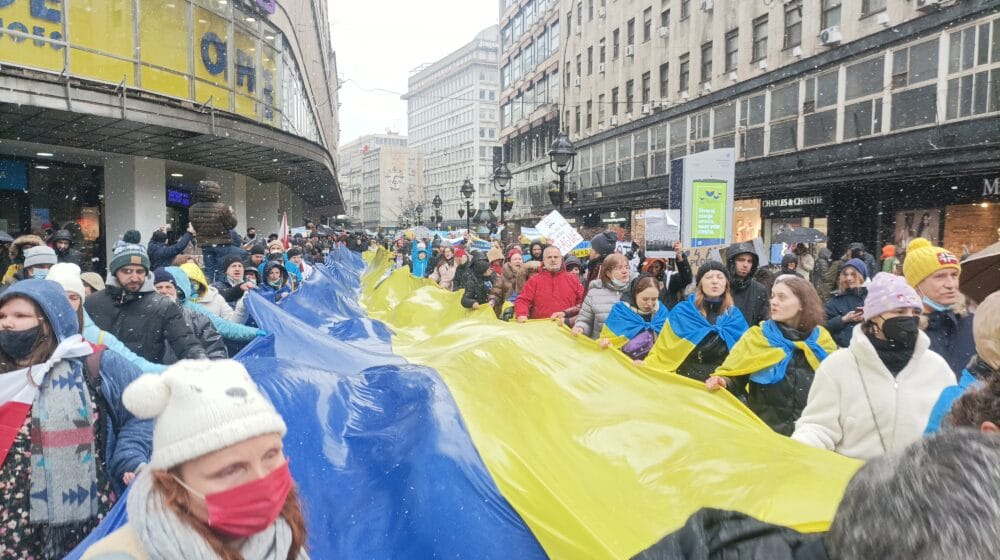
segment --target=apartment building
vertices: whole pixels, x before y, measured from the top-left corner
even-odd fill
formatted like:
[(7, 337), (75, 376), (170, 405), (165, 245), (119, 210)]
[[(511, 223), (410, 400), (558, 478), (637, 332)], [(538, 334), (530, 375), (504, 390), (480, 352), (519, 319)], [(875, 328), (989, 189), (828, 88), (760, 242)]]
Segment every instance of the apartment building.
[(338, 152), (340, 163), (338, 171), (338, 178), (344, 198), (344, 211), (352, 225), (373, 229), (379, 225), (371, 222), (365, 223), (363, 212), (363, 181), (362, 169), (364, 159), (374, 150), (383, 146), (402, 147), (407, 147), (407, 138), (397, 133), (388, 131), (383, 134), (367, 134), (340, 146)]
[(963, 244), (973, 250), (996, 240), (1000, 209), (1000, 3), (995, 0), (563, 0), (558, 8), (563, 34), (560, 117), (578, 151), (573, 178), (577, 196), (571, 212), (588, 226), (647, 208), (678, 207), (679, 199), (667, 201), (671, 160), (721, 146), (736, 149), (737, 219), (743, 236), (771, 234), (785, 227), (807, 225), (822, 229), (838, 242), (904, 243), (917, 229), (958, 252)]
[(459, 223), (458, 209), (465, 209), (465, 200), (459, 191), (466, 178), (477, 188), (472, 200), (473, 209), (485, 209), (490, 197), (490, 180), (492, 173), (493, 148), (499, 145), (500, 124), (498, 103), (500, 80), (498, 68), (499, 48), (498, 27), (494, 25), (482, 31), (470, 42), (436, 62), (419, 67), (412, 72), (408, 82), (408, 91), (403, 97), (408, 103), (408, 130), (409, 146), (423, 154), (423, 189), (427, 202), (439, 195), (443, 203), (441, 213), (446, 221)]
[(500, 137), (503, 147), (501, 159), (508, 164), (512, 177), (509, 188), (515, 201), (513, 211), (507, 215), (515, 220), (523, 219), (529, 222), (544, 210), (543, 205), (548, 199), (545, 193), (552, 178), (547, 152), (559, 129), (559, 104), (563, 104), (559, 54), (563, 42), (559, 0), (499, 0), (501, 37), (500, 74), (501, 78), (500, 111), (501, 118)]

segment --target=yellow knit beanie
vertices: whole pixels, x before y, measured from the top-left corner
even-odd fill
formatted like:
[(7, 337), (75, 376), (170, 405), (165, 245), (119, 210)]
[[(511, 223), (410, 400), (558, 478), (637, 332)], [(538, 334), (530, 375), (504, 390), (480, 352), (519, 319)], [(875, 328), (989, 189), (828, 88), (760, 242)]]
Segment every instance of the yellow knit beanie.
[(929, 240), (920, 237), (912, 239), (907, 246), (905, 258), (903, 265), (903, 274), (908, 284), (915, 288), (925, 279), (939, 270), (945, 268), (953, 268), (961, 273), (961, 266), (958, 258), (952, 253), (941, 247), (933, 246)]

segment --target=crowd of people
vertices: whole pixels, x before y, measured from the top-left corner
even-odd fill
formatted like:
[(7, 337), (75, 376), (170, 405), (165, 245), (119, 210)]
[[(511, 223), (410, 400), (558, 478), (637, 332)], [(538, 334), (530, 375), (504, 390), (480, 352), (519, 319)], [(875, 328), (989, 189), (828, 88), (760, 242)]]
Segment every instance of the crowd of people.
[[(776, 268), (762, 267), (752, 244), (731, 245), (721, 261), (705, 261), (695, 268), (678, 242), (672, 259), (645, 258), (637, 251), (619, 254), (614, 233), (597, 234), (584, 261), (540, 241), (505, 246), (495, 239), (483, 250), (441, 239), (384, 240), (359, 234), (321, 235), (312, 224), (286, 247), (274, 234), (265, 241), (251, 227), (240, 237), (231, 210), (218, 202), (218, 185), (202, 183), (187, 232), (171, 244), (160, 229), (143, 246), (139, 232), (129, 231), (114, 247), (105, 278), (86, 271), (63, 234), (21, 236), (11, 244), (0, 304), (0, 546), (3, 558), (36, 559), (63, 558), (101, 521), (128, 485), (129, 524), (92, 547), (84, 558), (182, 558), (305, 558), (305, 524), (281, 445), (286, 426), (240, 364), (227, 359), (265, 332), (254, 325), (246, 304), (250, 291), (276, 303), (296, 290), (332, 248), (371, 249), (381, 242), (392, 246), (396, 266), (460, 295), (461, 305), (473, 311), (487, 306), (497, 318), (515, 323), (546, 319), (608, 351), (624, 353), (636, 366), (687, 378), (690, 386), (732, 394), (778, 433), (809, 445), (871, 462), (852, 483), (841, 511), (878, 510), (877, 504), (860, 505), (866, 494), (879, 495), (913, 457), (925, 457), (964, 428), (990, 434), (1000, 431), (1000, 295), (966, 303), (959, 290), (961, 260), (921, 238), (910, 241), (904, 256), (884, 251), (882, 264), (855, 243), (835, 262), (826, 248), (796, 246)], [(848, 512), (838, 516), (825, 550), (831, 558), (861, 558), (853, 551), (867, 551), (844, 526), (854, 522)], [(983, 453), (1000, 453), (1000, 446), (971, 438)], [(202, 262), (187, 249), (195, 243)]]

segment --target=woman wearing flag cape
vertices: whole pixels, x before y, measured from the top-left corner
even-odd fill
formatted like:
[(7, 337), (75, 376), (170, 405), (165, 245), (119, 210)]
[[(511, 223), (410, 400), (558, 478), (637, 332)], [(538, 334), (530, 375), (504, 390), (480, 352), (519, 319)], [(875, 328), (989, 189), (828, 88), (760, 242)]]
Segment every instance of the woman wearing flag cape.
[[(749, 327), (743, 315), (733, 302), (729, 272), (722, 263), (711, 261), (700, 266), (696, 279), (696, 293), (672, 308), (668, 322), (649, 355), (646, 364), (656, 369), (674, 373), (699, 381), (705, 381), (723, 362)], [(731, 389), (738, 397), (743, 392), (734, 384)]]
[(821, 301), (813, 286), (805, 279), (788, 276), (776, 282), (772, 290), (770, 309), (771, 319), (749, 329), (706, 385), (711, 391), (734, 383), (732, 378), (742, 378), (749, 375), (748, 407), (774, 430), (784, 435), (792, 435), (797, 420), (805, 407), (816, 370), (824, 359), (838, 347), (826, 329), (820, 326), (824, 319), (824, 312)]
[(655, 277), (644, 273), (632, 281), (622, 296), (622, 300), (614, 304), (602, 328), (598, 343), (603, 347), (614, 346), (638, 363), (645, 359), (667, 321), (669, 313), (666, 307), (658, 301), (659, 285)]

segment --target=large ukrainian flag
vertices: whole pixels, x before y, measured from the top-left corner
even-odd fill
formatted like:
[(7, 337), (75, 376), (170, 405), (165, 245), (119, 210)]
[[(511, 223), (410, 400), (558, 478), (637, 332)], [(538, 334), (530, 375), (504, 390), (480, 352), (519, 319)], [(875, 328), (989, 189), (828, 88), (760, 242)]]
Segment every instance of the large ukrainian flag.
[(471, 313), (460, 306), (459, 296), (400, 270), (391, 274), (388, 253), (367, 254), (367, 269), (357, 254), (337, 250), (301, 289), (277, 306), (253, 295), (247, 304), (256, 322), (274, 335), (254, 342), (238, 356), (285, 417), (289, 427), (284, 446), (307, 513), (312, 558), (627, 558), (649, 548), (702, 506), (734, 510), (804, 531), (823, 531), (829, 525), (844, 487), (860, 463), (779, 437), (726, 392), (712, 393), (686, 378), (634, 367), (621, 353), (607, 351), (548, 320), (514, 325), (498, 321), (487, 306)]

